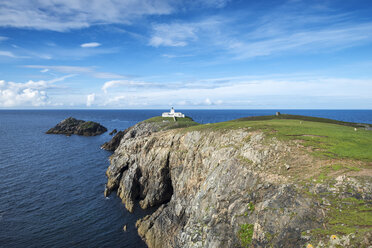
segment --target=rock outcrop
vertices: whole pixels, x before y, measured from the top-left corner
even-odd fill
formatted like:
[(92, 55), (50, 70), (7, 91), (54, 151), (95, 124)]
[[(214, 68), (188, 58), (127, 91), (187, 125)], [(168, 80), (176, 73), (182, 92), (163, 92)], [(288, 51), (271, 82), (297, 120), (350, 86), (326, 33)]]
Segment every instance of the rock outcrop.
[[(121, 141), (124, 140), (132, 139), (136, 137), (143, 136), (147, 136), (155, 132), (168, 130), (180, 127), (187, 126), (198, 125), (191, 118), (187, 117), (186, 121), (182, 122), (177, 122), (167, 120), (170, 119), (172, 118), (161, 118), (160, 120), (156, 117), (142, 122), (137, 123), (137, 124), (122, 131), (117, 132), (115, 136), (109, 141), (103, 144), (100, 148), (110, 151), (115, 151), (118, 146), (119, 146)], [(163, 121), (163, 119), (164, 119), (168, 121)]]
[(125, 131), (119, 145), (110, 159), (111, 164), (106, 172), (108, 179), (105, 196), (115, 190), (127, 208), (131, 213), (137, 200), (142, 208), (159, 207), (154, 213), (137, 221), (138, 233), (150, 247), (303, 247), (307, 244), (322, 244), (332, 246), (337, 238), (340, 245), (350, 244), (348, 247), (361, 247), (363, 240), (360, 236), (331, 236), (316, 230), (328, 231), (334, 205), (338, 211), (347, 212), (338, 201), (351, 198), (360, 200), (365, 208), (371, 211), (372, 183), (369, 177), (363, 181), (355, 178), (339, 177), (337, 182), (323, 183), (301, 180), (311, 174), (312, 167), (324, 162), (310, 155), (300, 143), (289, 143), (268, 136), (263, 132), (246, 128), (226, 131), (206, 130), (175, 130), (161, 131), (155, 124), (143, 123)]
[(112, 130), (109, 134), (109, 135), (113, 135), (117, 133), (118, 132), (117, 129)]
[(106, 150), (109, 151), (115, 151), (118, 146), (119, 146), (121, 141), (123, 137), (126, 133), (126, 130), (122, 131), (120, 131), (116, 133), (114, 137), (109, 141), (104, 143), (101, 147), (101, 148)]
[(70, 117), (58, 123), (55, 127), (54, 127), (50, 129), (45, 133), (48, 134), (60, 134), (71, 135), (73, 134), (87, 136), (92, 136), (99, 135), (107, 131), (107, 129), (103, 126), (98, 123), (90, 121), (88, 121), (78, 120), (72, 117)]

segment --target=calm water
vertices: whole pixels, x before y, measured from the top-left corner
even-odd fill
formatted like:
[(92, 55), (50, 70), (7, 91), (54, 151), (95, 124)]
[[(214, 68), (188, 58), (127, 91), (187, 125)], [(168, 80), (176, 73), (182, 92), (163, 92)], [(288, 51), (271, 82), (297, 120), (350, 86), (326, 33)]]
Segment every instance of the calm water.
[[(100, 136), (92, 137), (87, 137), (55, 135), (45, 135), (45, 131), (65, 118), (72, 116), (79, 119), (96, 121), (107, 127), (110, 132), (113, 128), (124, 129), (140, 121), (161, 114), (161, 110), (52, 110), (33, 111), (13, 110), (0, 110), (0, 247), (146, 247), (137, 234), (134, 226), (135, 220), (149, 213), (137, 208), (134, 215), (127, 212), (117, 197), (113, 195), (106, 199), (103, 195), (104, 185), (106, 181), (105, 171), (109, 164), (108, 159), (111, 153), (100, 149), (100, 145), (109, 140), (110, 136), (106, 133)], [(229, 120), (247, 116), (274, 114), (276, 110), (180, 110), (202, 124)], [(372, 123), (372, 110), (281, 110), (281, 113), (298, 114), (330, 118), (354, 122)], [(128, 231), (123, 233), (122, 228), (127, 223)]]

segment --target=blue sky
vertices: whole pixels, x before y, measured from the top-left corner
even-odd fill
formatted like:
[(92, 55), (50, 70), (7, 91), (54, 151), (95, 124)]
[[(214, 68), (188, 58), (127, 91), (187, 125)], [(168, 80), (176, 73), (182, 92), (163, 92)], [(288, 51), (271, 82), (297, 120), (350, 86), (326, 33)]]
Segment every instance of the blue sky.
[(0, 108), (27, 108), (48, 109), (71, 108), (116, 109), (167, 108), (171, 106), (184, 109), (223, 109), (227, 108), (246, 109), (304, 108), (313, 109), (372, 109), (372, 3), (368, 1), (287, 0), (263, 1), (233, 0), (196, 0), (192, 1), (170, 0), (20, 0), (14, 1), (2, 0), (0, 4)]

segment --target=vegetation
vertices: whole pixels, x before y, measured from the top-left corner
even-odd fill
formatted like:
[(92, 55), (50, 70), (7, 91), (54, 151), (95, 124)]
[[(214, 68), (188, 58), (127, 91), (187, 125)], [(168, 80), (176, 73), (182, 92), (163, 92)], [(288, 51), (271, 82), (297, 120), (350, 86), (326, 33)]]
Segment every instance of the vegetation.
[(253, 232), (254, 226), (255, 225), (251, 224), (245, 223), (247, 224), (242, 224), (238, 233), (238, 236), (241, 242), (241, 245), (244, 247), (248, 247), (251, 245), (252, 241)]
[[(153, 122), (174, 122), (174, 119), (171, 117), (167, 117), (155, 116), (157, 117), (153, 117), (146, 120), (144, 122), (150, 123)], [(187, 116), (184, 118), (175, 118), (176, 120), (176, 122), (191, 122), (195, 123), (191, 117), (187, 117)]]
[(330, 175), (331, 173), (340, 171), (340, 172), (344, 173), (354, 171), (360, 171), (361, 169), (361, 168), (353, 166), (347, 165), (337, 164), (333, 164), (335, 165), (329, 165), (322, 167), (319, 175), (315, 178), (317, 183), (319, 183), (331, 178)]
[(180, 128), (184, 128), (194, 126), (199, 124), (193, 121), (193, 119), (189, 117), (181, 118), (176, 118), (176, 122), (172, 117), (166, 117), (156, 116), (158, 117), (153, 117), (144, 121), (146, 123), (159, 123), (160, 127), (161, 126), (160, 130), (164, 130)]
[(255, 209), (255, 207), (253, 203), (251, 202), (249, 202), (247, 206), (249, 210), (249, 211), (253, 212)]
[(352, 233), (355, 234), (354, 241), (362, 241), (365, 233), (372, 231), (372, 207), (370, 201), (369, 203), (363, 200), (352, 197), (340, 199), (340, 198), (334, 196), (332, 197), (327, 197), (330, 201), (330, 209), (325, 220), (325, 224), (324, 228), (319, 228), (311, 230), (311, 234), (318, 240), (326, 238), (331, 235), (336, 237), (338, 236), (347, 235)]
[(83, 129), (88, 129), (92, 128), (98, 124), (92, 121), (88, 121), (86, 122), (85, 122), (79, 126)]
[(301, 140), (304, 146), (311, 147), (314, 155), (331, 158), (347, 158), (368, 161), (372, 161), (372, 131), (368, 130), (361, 124), (351, 123), (321, 118), (310, 117), (290, 115), (282, 115), (278, 116), (265, 116), (244, 118), (232, 121), (194, 126), (186, 130), (202, 130), (222, 131), (232, 129), (249, 128), (249, 130), (260, 130), (266, 133), (269, 138), (273, 136), (283, 140)]

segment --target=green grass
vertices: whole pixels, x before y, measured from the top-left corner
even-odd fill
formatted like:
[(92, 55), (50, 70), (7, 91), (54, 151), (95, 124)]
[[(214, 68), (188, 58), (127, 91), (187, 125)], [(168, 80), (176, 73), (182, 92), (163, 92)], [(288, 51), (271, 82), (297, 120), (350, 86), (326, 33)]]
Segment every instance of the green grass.
[(329, 199), (331, 203), (330, 209), (325, 221), (326, 225), (326, 228), (319, 228), (311, 230), (312, 234), (319, 239), (326, 237), (330, 235), (347, 235), (353, 233), (356, 235), (356, 239), (362, 239), (364, 233), (372, 230), (372, 207), (371, 202), (367, 202), (363, 200), (351, 197), (342, 199), (334, 197)]
[(341, 173), (356, 171), (356, 172), (361, 170), (361, 168), (353, 166), (348, 165), (336, 164), (332, 164), (334, 165), (329, 165), (323, 166), (320, 170), (320, 174), (315, 177), (314, 177), (310, 179), (315, 179), (317, 183), (323, 182), (331, 178), (330, 174), (334, 172), (343, 172)]
[(310, 121), (315, 122), (326, 123), (342, 125), (354, 127), (365, 127), (367, 126), (372, 127), (372, 125), (368, 124), (355, 123), (349, 122), (340, 121), (331, 119), (315, 117), (308, 116), (294, 115), (282, 114), (278, 116), (274, 115), (268, 116), (257, 116), (241, 118), (234, 121), (257, 121), (262, 120), (283, 119), (291, 119), (303, 121)]
[(247, 224), (242, 224), (238, 233), (238, 236), (241, 242), (241, 244), (243, 247), (247, 247), (247, 248), (251, 245), (252, 241), (253, 232), (254, 226), (255, 225), (251, 224), (245, 223)]
[(368, 161), (372, 161), (372, 131), (365, 130), (363, 127), (354, 132), (354, 127), (360, 124), (340, 122), (328, 119), (298, 116), (281, 115), (279, 119), (272, 116), (251, 117), (225, 122), (194, 126), (186, 129), (190, 131), (195, 130), (204, 131), (222, 131), (231, 129), (250, 128), (249, 131), (260, 130), (266, 133), (268, 137), (276, 137), (282, 140), (302, 140), (304, 146), (308, 146), (313, 148), (313, 154), (319, 156), (333, 158), (347, 158)]
[[(153, 117), (146, 120), (144, 122), (150, 123), (153, 122), (161, 122), (165, 121), (174, 122), (174, 119), (171, 117), (167, 117), (155, 116), (157, 117)], [(194, 122), (192, 118), (186, 116), (185, 118), (176, 118), (176, 122), (188, 122), (197, 123), (195, 122)]]
[(196, 123), (193, 119), (189, 117), (181, 118), (176, 118), (176, 121), (174, 121), (174, 119), (170, 117), (166, 117), (156, 116), (158, 117), (153, 117), (149, 119), (142, 121), (145, 123), (158, 123), (161, 128), (159, 129), (162, 130), (166, 130), (173, 129), (190, 127), (192, 126), (199, 125), (199, 123)]

